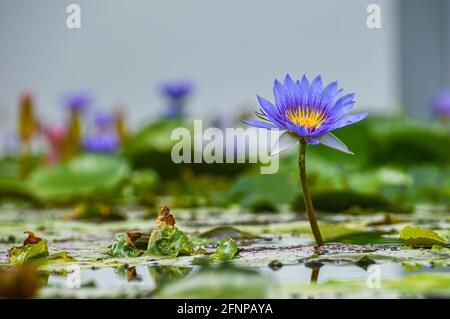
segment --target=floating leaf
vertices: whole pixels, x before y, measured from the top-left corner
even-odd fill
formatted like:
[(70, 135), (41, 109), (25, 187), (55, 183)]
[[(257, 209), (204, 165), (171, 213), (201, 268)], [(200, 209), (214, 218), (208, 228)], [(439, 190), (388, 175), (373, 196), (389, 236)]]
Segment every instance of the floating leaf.
[[(139, 238), (143, 237), (142, 234), (138, 233), (142, 236), (137, 237), (135, 233), (128, 233), (119, 235), (117, 239), (113, 244), (111, 248), (110, 254), (115, 257), (119, 256), (132, 257), (136, 257), (142, 254), (144, 252), (136, 247), (135, 243)], [(148, 236), (145, 240), (148, 241)]]
[(261, 238), (255, 235), (248, 232), (242, 231), (234, 227), (230, 226), (220, 226), (211, 229), (200, 234), (196, 237), (210, 239), (221, 240), (225, 239), (229, 237), (235, 240), (254, 239)]
[(32, 262), (37, 264), (44, 263), (49, 255), (47, 247), (47, 244), (45, 240), (42, 240), (35, 244), (29, 244), (21, 246), (16, 246), (11, 249), (8, 253), (8, 263), (14, 265), (23, 265), (28, 263), (32, 263)]
[(34, 232), (27, 231), (28, 237), (24, 242), (23, 246), (16, 246), (10, 249), (8, 253), (8, 263), (12, 265), (22, 265), (26, 264), (41, 265), (50, 262), (62, 262), (75, 261), (75, 259), (67, 254), (67, 252), (62, 252), (51, 254), (49, 254), (46, 240), (40, 238), (35, 236)]
[(264, 210), (269, 211), (276, 211), (280, 204), (288, 204), (293, 200), (298, 193), (298, 186), (289, 178), (279, 175), (254, 175), (252, 176), (242, 176), (238, 178), (227, 193), (218, 195), (217, 201), (221, 204), (233, 204), (238, 203), (243, 207), (251, 209), (254, 211), (260, 211)]
[(214, 259), (223, 261), (232, 259), (238, 251), (238, 247), (236, 243), (233, 239), (229, 238), (225, 238), (227, 239), (222, 240), (216, 250), (211, 256)]
[(431, 230), (425, 230), (419, 226), (415, 227), (411, 226), (407, 226), (400, 231), (400, 238), (404, 240), (408, 245), (416, 246), (446, 245), (447, 241), (440, 236), (435, 232)]
[(56, 166), (48, 168), (42, 168), (36, 171), (31, 175), (27, 184), (37, 198), (43, 201), (63, 202), (94, 198), (113, 193), (129, 175), (129, 167), (125, 161), (117, 157), (108, 155), (96, 154), (89, 154), (80, 156), (67, 163), (60, 164)]
[(147, 249), (146, 254), (151, 255), (166, 256), (170, 256), (175, 257), (179, 255), (188, 255), (192, 254), (193, 250), (193, 246), (187, 235), (176, 227), (165, 223), (159, 223), (153, 230), (149, 240)]

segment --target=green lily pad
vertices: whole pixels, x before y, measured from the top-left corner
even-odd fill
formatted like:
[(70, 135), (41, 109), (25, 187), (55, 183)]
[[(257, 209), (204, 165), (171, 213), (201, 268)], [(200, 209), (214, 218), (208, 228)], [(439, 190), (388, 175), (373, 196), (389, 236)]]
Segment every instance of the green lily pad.
[(446, 240), (433, 231), (424, 229), (419, 226), (414, 227), (412, 226), (407, 226), (400, 231), (400, 238), (402, 239), (409, 245), (416, 246), (422, 246), (444, 245), (448, 244)]
[(218, 240), (222, 240), (228, 238), (228, 237), (236, 240), (255, 239), (260, 237), (251, 233), (243, 231), (231, 226), (219, 226), (206, 231), (199, 234), (197, 237), (202, 238)]
[(260, 211), (264, 210), (269, 211), (277, 211), (280, 205), (290, 203), (299, 192), (298, 186), (290, 179), (280, 175), (246, 175), (238, 178), (231, 187), (229, 191), (218, 196), (218, 202), (221, 204), (234, 204), (238, 203), (243, 207), (248, 208), (254, 211)]
[(148, 244), (146, 255), (167, 256), (175, 257), (179, 255), (190, 255), (193, 251), (193, 247), (192, 243), (186, 234), (180, 230), (176, 227), (165, 223), (160, 223), (154, 228), (152, 232)]
[(8, 263), (12, 265), (22, 265), (33, 262), (38, 264), (43, 262), (49, 255), (47, 247), (47, 244), (45, 240), (42, 240), (35, 244), (29, 244), (21, 246), (16, 246), (11, 249), (8, 253)]
[(238, 251), (238, 247), (236, 243), (233, 239), (229, 238), (225, 238), (227, 239), (222, 240), (219, 245), (215, 252), (211, 256), (213, 259), (223, 261), (232, 259)]
[[(130, 242), (130, 240), (127, 240), (127, 235), (129, 239), (130, 237), (126, 234), (120, 234), (117, 239), (112, 245), (111, 249), (110, 254), (115, 257), (119, 256), (130, 257), (135, 257), (140, 256), (143, 252), (143, 251), (136, 247), (134, 243)], [(148, 242), (148, 237), (147, 240)]]
[(78, 157), (67, 163), (60, 164), (56, 166), (48, 168), (42, 168), (34, 172), (30, 177), (27, 184), (34, 195), (42, 201), (60, 202), (75, 201), (82, 199), (91, 199), (113, 193), (128, 177), (130, 171), (126, 162), (118, 157), (96, 154), (90, 154)]

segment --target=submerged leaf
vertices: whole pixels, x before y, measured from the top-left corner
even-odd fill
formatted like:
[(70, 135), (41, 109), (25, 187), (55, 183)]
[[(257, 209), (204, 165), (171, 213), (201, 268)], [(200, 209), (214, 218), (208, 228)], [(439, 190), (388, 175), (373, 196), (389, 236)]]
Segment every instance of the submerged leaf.
[(431, 230), (425, 230), (419, 226), (415, 227), (407, 226), (400, 231), (400, 238), (404, 240), (408, 245), (430, 246), (435, 245), (446, 245), (447, 241), (435, 232)]

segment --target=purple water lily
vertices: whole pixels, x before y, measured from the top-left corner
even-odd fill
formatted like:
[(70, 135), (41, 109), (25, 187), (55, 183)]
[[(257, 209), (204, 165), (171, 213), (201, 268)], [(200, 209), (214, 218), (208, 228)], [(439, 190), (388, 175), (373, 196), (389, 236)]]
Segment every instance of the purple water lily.
[(96, 153), (110, 153), (114, 152), (118, 149), (120, 142), (118, 135), (114, 133), (104, 132), (97, 133), (88, 136), (84, 138), (82, 144), (84, 149), (89, 152)]
[(163, 95), (170, 99), (174, 99), (176, 100), (185, 98), (193, 92), (193, 86), (191, 82), (187, 81), (174, 81), (170, 82), (162, 83), (161, 87), (161, 91)]
[(259, 96), (260, 112), (255, 112), (262, 121), (252, 120), (243, 122), (249, 125), (261, 128), (276, 129), (284, 131), (279, 140), (279, 149), (271, 154), (280, 152), (303, 139), (307, 144), (322, 144), (349, 154), (353, 154), (344, 143), (331, 133), (331, 131), (356, 123), (367, 117), (367, 113), (345, 115), (353, 108), (355, 94), (349, 94), (342, 96), (342, 89), (338, 89), (337, 81), (332, 82), (323, 88), (321, 75), (318, 76), (310, 83), (305, 75), (298, 81), (294, 82), (288, 73), (285, 78), (283, 84), (275, 80), (273, 89), (275, 100), (275, 105)]
[(112, 112), (104, 111), (100, 111), (102, 112), (97, 112), (94, 117), (94, 121), (96, 128), (102, 130), (107, 129), (111, 127), (115, 124), (116, 120), (116, 114)]
[(299, 143), (298, 155), (299, 174), (306, 210), (313, 235), (318, 246), (324, 245), (324, 240), (321, 234), (317, 219), (315, 214), (309, 189), (306, 171), (306, 148), (308, 144), (320, 144), (348, 153), (353, 154), (331, 131), (356, 123), (367, 117), (366, 113), (347, 115), (355, 103), (354, 98), (355, 94), (349, 94), (342, 96), (342, 89), (338, 89), (338, 81), (332, 82), (323, 89), (321, 75), (318, 76), (310, 83), (305, 75), (298, 81), (294, 82), (290, 76), (286, 75), (283, 85), (276, 79), (273, 88), (275, 100), (275, 105), (259, 96), (260, 112), (255, 112), (261, 121), (242, 121), (246, 124), (260, 128), (283, 130), (279, 140), (279, 148), (275, 153), (279, 152), (294, 144)]
[(439, 117), (450, 117), (450, 89), (447, 89), (442, 91), (435, 97), (433, 101), (434, 115)]
[(167, 82), (162, 84), (160, 88), (162, 93), (169, 101), (169, 102), (163, 115), (165, 119), (166, 118), (174, 118), (181, 117), (183, 114), (184, 105), (185, 105), (187, 97), (193, 92), (193, 84), (188, 81), (173, 81), (171, 82)]
[(83, 112), (92, 102), (94, 98), (94, 97), (93, 93), (89, 90), (80, 90), (78, 91), (74, 91), (66, 93), (63, 97), (63, 101), (65, 106), (72, 112)]

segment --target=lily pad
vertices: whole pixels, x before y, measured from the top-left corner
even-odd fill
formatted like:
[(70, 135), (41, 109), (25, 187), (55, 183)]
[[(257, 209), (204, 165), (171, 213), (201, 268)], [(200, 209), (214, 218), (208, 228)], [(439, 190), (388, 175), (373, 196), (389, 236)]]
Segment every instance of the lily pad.
[(213, 259), (223, 261), (232, 259), (238, 251), (238, 247), (236, 243), (231, 238), (227, 238), (223, 240), (222, 240), (219, 245), (216, 251), (211, 256)]
[(123, 182), (129, 177), (129, 168), (126, 162), (118, 157), (98, 154), (87, 154), (76, 158), (69, 162), (48, 168), (42, 168), (34, 172), (30, 177), (28, 182), (28, 186), (36, 197), (43, 201), (60, 202), (76, 201), (82, 199), (92, 199), (111, 194), (120, 187)]
[(424, 229), (419, 226), (414, 227), (412, 226), (407, 226), (400, 231), (400, 238), (404, 240), (408, 245), (416, 246), (424, 246), (443, 245), (447, 245), (448, 243), (446, 240), (433, 231)]
[(192, 254), (193, 250), (193, 246), (187, 235), (176, 227), (165, 223), (159, 223), (153, 230), (148, 243), (148, 247), (146, 253), (147, 255), (168, 256), (175, 257), (179, 255), (188, 255)]

